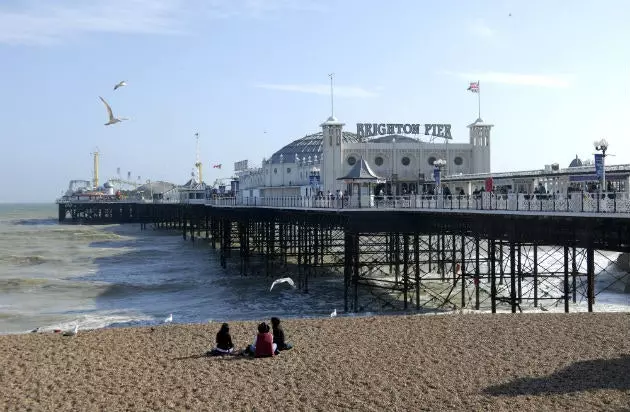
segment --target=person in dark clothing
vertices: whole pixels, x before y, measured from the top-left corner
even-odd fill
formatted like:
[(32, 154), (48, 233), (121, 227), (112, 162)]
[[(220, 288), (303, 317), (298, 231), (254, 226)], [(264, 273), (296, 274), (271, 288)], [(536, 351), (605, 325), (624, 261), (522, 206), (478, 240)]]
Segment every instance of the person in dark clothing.
[(280, 319), (276, 317), (271, 317), (271, 321), (273, 333), (273, 341), (277, 346), (278, 351), (291, 349), (292, 345), (286, 342), (284, 333), (283, 329), (280, 325)]
[(213, 356), (229, 354), (233, 352), (234, 348), (229, 331), (229, 326), (227, 323), (223, 323), (219, 331), (216, 336), (216, 347), (207, 353), (209, 356)]

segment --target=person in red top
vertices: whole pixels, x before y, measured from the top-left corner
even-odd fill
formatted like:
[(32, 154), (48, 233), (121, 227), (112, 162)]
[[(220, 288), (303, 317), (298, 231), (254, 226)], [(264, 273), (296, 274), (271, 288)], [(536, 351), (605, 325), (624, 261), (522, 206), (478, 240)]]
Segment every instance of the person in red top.
[(258, 325), (258, 334), (256, 340), (255, 346), (256, 347), (252, 348), (256, 357), (269, 357), (274, 356), (276, 351), (277, 345), (273, 341), (273, 336), (270, 332), (270, 326), (264, 322)]

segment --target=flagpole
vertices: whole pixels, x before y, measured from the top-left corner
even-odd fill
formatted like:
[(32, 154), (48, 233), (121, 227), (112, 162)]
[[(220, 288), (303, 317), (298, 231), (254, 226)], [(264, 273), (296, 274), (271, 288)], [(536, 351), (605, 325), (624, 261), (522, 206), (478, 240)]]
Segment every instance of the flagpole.
[(478, 118), (481, 119), (480, 110), (480, 93), (481, 95), (480, 88), (480, 83), (479, 79), (477, 83), (478, 99)]

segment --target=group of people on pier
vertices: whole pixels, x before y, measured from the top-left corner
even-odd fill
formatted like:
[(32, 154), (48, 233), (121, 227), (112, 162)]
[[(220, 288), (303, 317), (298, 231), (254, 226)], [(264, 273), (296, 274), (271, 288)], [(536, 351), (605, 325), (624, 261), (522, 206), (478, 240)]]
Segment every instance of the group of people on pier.
[(281, 320), (277, 317), (271, 317), (271, 327), (265, 322), (260, 323), (257, 328), (258, 333), (255, 337), (253, 344), (249, 345), (240, 352), (236, 353), (231, 337), (228, 323), (223, 323), (216, 336), (216, 345), (212, 350), (207, 352), (206, 355), (211, 356), (233, 355), (236, 354), (247, 356), (262, 357), (272, 357), (279, 354), (283, 350), (287, 350), (292, 348), (291, 344), (286, 342), (283, 328), (280, 326)]

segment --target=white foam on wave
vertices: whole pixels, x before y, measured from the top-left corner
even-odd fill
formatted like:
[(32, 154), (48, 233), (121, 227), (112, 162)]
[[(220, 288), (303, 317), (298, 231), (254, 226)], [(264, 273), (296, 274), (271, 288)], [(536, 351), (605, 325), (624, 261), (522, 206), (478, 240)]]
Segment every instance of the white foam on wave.
[(65, 315), (66, 319), (60, 322), (40, 327), (37, 331), (42, 332), (52, 332), (56, 330), (67, 330), (72, 329), (77, 323), (79, 326), (79, 330), (91, 330), (104, 328), (113, 324), (137, 322), (146, 322), (155, 321), (154, 317), (148, 315), (130, 312), (128, 313), (117, 312), (102, 312), (95, 314), (82, 314), (73, 319)]

